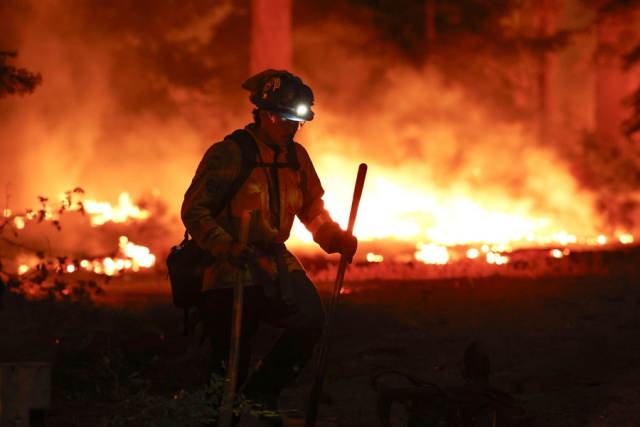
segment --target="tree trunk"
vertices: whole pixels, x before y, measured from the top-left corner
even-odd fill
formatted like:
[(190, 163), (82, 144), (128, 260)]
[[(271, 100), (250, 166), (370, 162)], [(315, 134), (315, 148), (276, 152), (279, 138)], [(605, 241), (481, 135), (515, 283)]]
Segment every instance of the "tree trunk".
[[(539, 138), (544, 142), (553, 132), (553, 116), (554, 94), (552, 88), (552, 84), (555, 78), (557, 65), (556, 53), (552, 52), (540, 52), (538, 59), (537, 81), (538, 93), (538, 103), (537, 107), (539, 115)], [(538, 37), (543, 40), (552, 36), (557, 31), (555, 15), (556, 15), (555, 0), (537, 0), (536, 26)]]
[(425, 24), (426, 52), (426, 56), (429, 56), (432, 52), (436, 37), (435, 16), (435, 0), (426, 0), (425, 5)]
[(252, 22), (251, 51), (250, 70), (252, 75), (269, 68), (290, 70), (292, 66), (292, 39), (291, 6), (292, 0), (251, 0)]

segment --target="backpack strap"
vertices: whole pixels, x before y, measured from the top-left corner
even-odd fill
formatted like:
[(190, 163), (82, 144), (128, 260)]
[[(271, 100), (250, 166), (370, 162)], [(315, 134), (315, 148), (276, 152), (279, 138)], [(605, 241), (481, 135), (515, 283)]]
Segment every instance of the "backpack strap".
[(226, 199), (224, 205), (228, 205), (232, 198), (235, 194), (248, 178), (252, 171), (257, 166), (258, 146), (254, 139), (249, 132), (243, 129), (238, 129), (226, 137), (235, 141), (241, 150), (242, 154), (242, 164), (240, 172), (237, 178), (232, 183), (226, 196)]
[[(234, 195), (244, 183), (249, 176), (252, 170), (256, 167), (258, 150), (257, 145), (250, 134), (245, 129), (238, 129), (231, 134), (226, 136), (225, 139), (233, 139), (239, 146), (242, 153), (242, 163), (239, 175), (231, 184), (221, 203), (212, 210), (214, 218), (220, 214), (225, 208), (229, 209), (228, 213), (231, 218), (230, 203)], [(188, 240), (189, 235), (187, 230), (185, 230), (185, 241)]]
[(225, 138), (233, 139), (241, 149), (242, 155), (242, 166), (238, 177), (231, 184), (221, 210), (225, 205), (229, 207), (232, 198), (248, 178), (254, 168), (258, 167), (273, 168), (289, 168), (295, 171), (300, 170), (300, 163), (298, 159), (296, 145), (292, 142), (289, 146), (287, 152), (287, 162), (267, 163), (257, 161), (259, 150), (256, 142), (252, 135), (244, 129), (238, 129)]
[(287, 151), (287, 162), (267, 163), (257, 161), (258, 150), (257, 143), (249, 132), (244, 129), (238, 129), (226, 137), (232, 139), (239, 145), (243, 155), (243, 163), (241, 173), (232, 186), (230, 192), (232, 196), (244, 182), (255, 167), (288, 168), (298, 172), (300, 165), (297, 154), (295, 143), (290, 144)]
[[(239, 175), (236, 178), (231, 184), (222, 202), (213, 213), (215, 218), (224, 208), (228, 209), (228, 216), (231, 217), (231, 201), (233, 197), (248, 178), (255, 167), (288, 168), (297, 171), (300, 169), (300, 163), (298, 159), (295, 143), (291, 143), (287, 152), (287, 162), (281, 163), (259, 163), (257, 159), (259, 151), (256, 141), (249, 132), (244, 129), (238, 129), (224, 138), (226, 139), (233, 139), (238, 145), (242, 154), (242, 163)], [(185, 239), (188, 239), (187, 231), (185, 231)]]
[(287, 162), (290, 168), (295, 171), (299, 171), (300, 169), (300, 163), (297, 156), (297, 149), (296, 144), (292, 142), (289, 146), (288, 148), (287, 155)]
[(297, 172), (300, 168), (300, 164), (297, 157), (297, 153), (295, 143), (291, 143), (288, 148), (287, 153), (287, 161), (285, 162), (265, 163), (267, 162), (256, 162), (254, 167), (261, 167), (274, 169), (289, 168)]

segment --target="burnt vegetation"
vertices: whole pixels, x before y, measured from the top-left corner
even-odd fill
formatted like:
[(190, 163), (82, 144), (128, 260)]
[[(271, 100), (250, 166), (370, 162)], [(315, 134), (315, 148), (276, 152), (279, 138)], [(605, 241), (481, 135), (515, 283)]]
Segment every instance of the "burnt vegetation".
[[(82, 302), (92, 304), (94, 298), (105, 291), (99, 280), (85, 279), (71, 279), (71, 275), (65, 274), (64, 266), (70, 263), (74, 265), (76, 269), (80, 269), (80, 260), (61, 254), (54, 254), (48, 253), (41, 249), (21, 242), (20, 233), (14, 221), (17, 217), (24, 218), (41, 223), (47, 223), (58, 231), (61, 231), (59, 216), (72, 209), (84, 215), (85, 211), (82, 201), (75, 200), (75, 196), (85, 193), (82, 188), (78, 187), (65, 193), (63, 199), (55, 204), (51, 204), (48, 197), (37, 196), (40, 206), (34, 209), (28, 209), (20, 214), (3, 215), (0, 221), (0, 240), (3, 250), (0, 254), (0, 283), (3, 292), (9, 292), (25, 294), (37, 299)], [(39, 262), (26, 272), (3, 271), (3, 261), (13, 261), (17, 254), (27, 254), (36, 258)], [(104, 282), (108, 281), (108, 277), (104, 277)]]

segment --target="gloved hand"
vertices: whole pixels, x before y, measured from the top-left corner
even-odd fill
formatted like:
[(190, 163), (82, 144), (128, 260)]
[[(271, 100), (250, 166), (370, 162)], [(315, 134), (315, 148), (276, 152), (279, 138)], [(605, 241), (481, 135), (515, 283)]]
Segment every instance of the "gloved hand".
[(354, 255), (357, 249), (358, 241), (356, 237), (352, 234), (344, 230), (340, 230), (340, 231), (336, 233), (332, 240), (329, 253), (340, 253), (341, 255), (346, 257), (348, 263), (351, 263)]
[(219, 243), (218, 243), (212, 247), (211, 252), (215, 258), (227, 262), (235, 267), (239, 267), (247, 264), (251, 259), (255, 249), (250, 245), (237, 242), (228, 241)]
[(252, 245), (238, 242), (233, 242), (235, 243), (230, 244), (226, 257), (227, 262), (232, 265), (236, 267), (240, 267), (244, 266), (248, 263), (254, 258), (255, 254), (255, 249)]

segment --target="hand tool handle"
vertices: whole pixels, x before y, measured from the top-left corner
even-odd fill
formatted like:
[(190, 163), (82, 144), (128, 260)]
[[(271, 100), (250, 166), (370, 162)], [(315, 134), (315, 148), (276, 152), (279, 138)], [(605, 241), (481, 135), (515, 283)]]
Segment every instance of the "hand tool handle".
[[(305, 427), (314, 427), (316, 422), (319, 406), (319, 401), (322, 391), (322, 387), (327, 363), (333, 320), (338, 303), (339, 298), (348, 261), (347, 257), (341, 255), (339, 264), (331, 302), (325, 320), (316, 374), (308, 405), (306, 417)], [(364, 185), (367, 169), (367, 165), (363, 163), (359, 166), (352, 202), (351, 209), (347, 231), (352, 234)]]
[[(219, 427), (231, 427), (233, 419), (233, 406), (236, 393), (239, 357), (240, 342), (242, 323), (243, 293), (243, 287), (242, 278), (238, 277), (239, 273), (237, 273), (234, 289), (233, 321), (232, 325), (228, 368), (227, 373), (227, 378), (225, 379), (223, 396), (219, 414)], [(242, 214), (240, 223), (239, 236), (240, 243), (247, 243), (248, 239), (248, 235), (252, 212), (246, 209)]]

